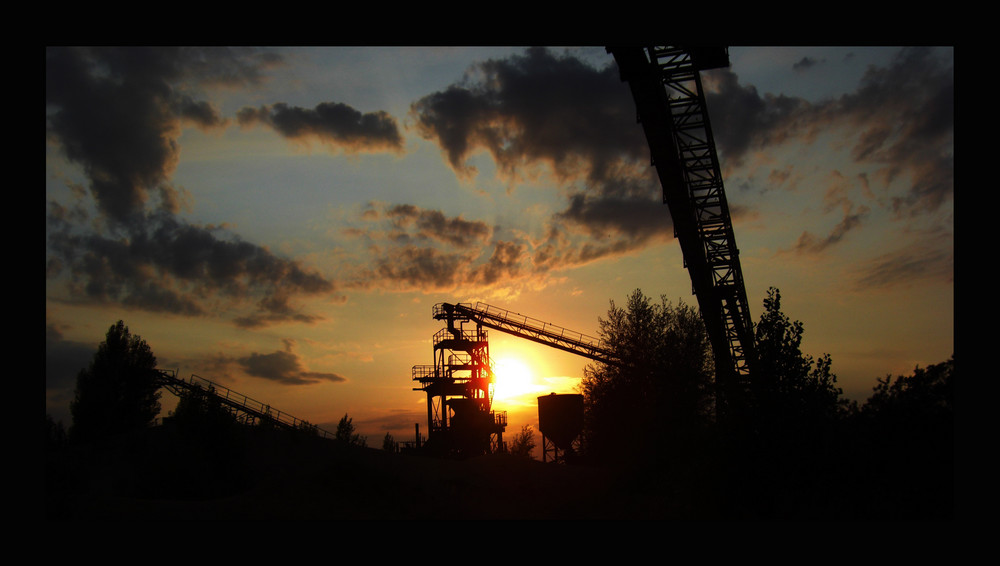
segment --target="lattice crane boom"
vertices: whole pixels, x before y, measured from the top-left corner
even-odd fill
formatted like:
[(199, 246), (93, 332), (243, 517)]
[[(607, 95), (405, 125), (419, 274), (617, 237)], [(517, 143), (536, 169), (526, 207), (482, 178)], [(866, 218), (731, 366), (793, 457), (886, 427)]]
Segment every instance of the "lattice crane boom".
[(471, 304), (467, 303), (450, 304), (442, 303), (434, 306), (433, 318), (444, 319), (450, 316), (460, 316), (473, 321), (480, 325), (601, 362), (618, 366), (622, 365), (622, 361), (599, 339), (514, 312), (482, 303)]
[(628, 82), (663, 190), (663, 200), (668, 205), (678, 239), (713, 349), (720, 394), (724, 401), (745, 392), (755, 358), (753, 328), (737, 248), (700, 77), (699, 71), (729, 65), (727, 48), (669, 47), (608, 47), (619, 68), (621, 79)]

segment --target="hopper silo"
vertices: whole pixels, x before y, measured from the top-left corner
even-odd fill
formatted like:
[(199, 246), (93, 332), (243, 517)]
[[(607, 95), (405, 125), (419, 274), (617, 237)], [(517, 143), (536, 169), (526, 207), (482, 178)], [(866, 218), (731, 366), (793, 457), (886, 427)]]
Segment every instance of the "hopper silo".
[(543, 462), (547, 461), (550, 447), (554, 461), (565, 461), (566, 457), (574, 454), (573, 443), (579, 436), (582, 431), (583, 425), (584, 409), (583, 396), (579, 394), (560, 394), (553, 393), (537, 398), (538, 405), (539, 427), (542, 436)]

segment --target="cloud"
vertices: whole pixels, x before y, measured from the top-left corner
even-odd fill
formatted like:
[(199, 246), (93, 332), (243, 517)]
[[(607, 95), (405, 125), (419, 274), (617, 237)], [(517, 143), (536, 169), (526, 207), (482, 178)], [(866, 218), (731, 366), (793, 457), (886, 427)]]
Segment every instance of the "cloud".
[(248, 356), (236, 360), (242, 369), (249, 375), (289, 385), (304, 385), (313, 384), (325, 381), (338, 382), (348, 381), (343, 377), (334, 373), (313, 372), (305, 369), (299, 356), (293, 352), (294, 342), (290, 340), (285, 340), (285, 349), (266, 354), (252, 353)]
[(371, 203), (359, 216), (365, 224), (345, 231), (346, 236), (367, 242), (366, 265), (359, 266), (355, 277), (345, 277), (344, 285), (360, 288), (382, 288), (426, 291), (452, 290), (460, 285), (466, 288), (487, 287), (496, 284), (509, 284), (524, 272), (526, 243), (520, 241), (496, 237), (497, 229), (485, 222), (447, 216), (442, 211), (422, 208), (409, 204), (390, 205), (383, 203)]
[(825, 61), (818, 61), (815, 59), (808, 57), (804, 57), (792, 65), (793, 70), (797, 72), (804, 72), (812, 68)]
[(387, 209), (384, 214), (393, 221), (393, 225), (401, 230), (411, 226), (415, 227), (415, 237), (419, 239), (433, 239), (462, 248), (466, 248), (477, 245), (481, 245), (491, 232), (491, 228), (485, 223), (480, 221), (469, 221), (460, 217), (448, 218), (441, 211), (435, 210), (422, 209), (413, 205), (406, 204), (393, 206)]
[[(237, 325), (255, 326), (282, 321), (311, 322), (317, 318), (294, 312), (287, 301), (292, 296), (330, 294), (334, 283), (300, 265), (223, 230), (187, 224), (174, 215), (189, 204), (186, 193), (168, 185), (179, 158), (178, 138), (184, 122), (204, 128), (218, 128), (228, 123), (210, 103), (197, 97), (202, 88), (243, 87), (260, 83), (265, 69), (281, 62), (279, 57), (260, 50), (212, 48), (50, 48), (46, 50), (46, 97), (47, 137), (84, 170), (99, 216), (91, 220), (81, 200), (72, 205), (47, 202), (47, 278), (65, 277), (69, 300), (118, 304), (152, 311), (191, 316), (216, 314), (220, 299), (230, 307), (245, 310), (245, 301), (256, 303), (256, 312), (236, 318)], [(150, 196), (159, 196), (159, 207), (149, 208)]]
[(311, 322), (316, 318), (296, 313), (287, 303), (291, 296), (334, 295), (334, 282), (292, 260), (279, 257), (269, 251), (218, 228), (200, 227), (181, 222), (171, 215), (161, 212), (148, 213), (142, 222), (126, 230), (110, 231), (105, 234), (79, 228), (64, 220), (63, 208), (53, 203), (48, 219), (47, 242), (50, 251), (48, 277), (54, 279), (66, 275), (71, 300), (104, 303), (114, 302), (150, 311), (192, 316), (215, 315), (221, 301), (237, 309), (249, 300), (256, 301), (257, 312), (237, 321), (243, 327), (283, 321)]
[(806, 100), (780, 95), (758, 95), (756, 87), (749, 85), (741, 85), (736, 74), (728, 69), (718, 69), (703, 74), (706, 103), (714, 127), (713, 134), (720, 156), (732, 165), (740, 166), (751, 151), (778, 145), (799, 134), (797, 118), (811, 108)]
[(47, 135), (58, 143), (69, 159), (81, 165), (90, 181), (90, 189), (101, 211), (115, 221), (126, 222), (133, 213), (141, 212), (150, 190), (169, 179), (178, 162), (180, 125), (186, 121), (202, 128), (218, 127), (227, 123), (208, 102), (196, 99), (192, 92), (202, 85), (252, 85), (262, 80), (260, 70), (277, 62), (274, 56), (265, 56), (254, 50), (235, 50), (219, 48), (90, 48), (48, 47), (46, 51), (46, 93)]
[(488, 151), (504, 175), (515, 176), (520, 169), (545, 164), (562, 179), (574, 179), (588, 173), (591, 181), (606, 180), (608, 170), (622, 160), (635, 161), (645, 159), (648, 153), (641, 131), (636, 124), (634, 107), (627, 86), (621, 82), (616, 68), (611, 64), (599, 70), (569, 55), (560, 57), (543, 48), (530, 48), (522, 55), (479, 63), (471, 69), (465, 81), (424, 97), (410, 106), (418, 133), (440, 145), (450, 164), (456, 171), (469, 173), (468, 159), (477, 149)]
[[(598, 69), (569, 55), (558, 56), (548, 49), (530, 48), (522, 55), (479, 63), (470, 70), (464, 81), (416, 101), (410, 108), (419, 134), (439, 145), (449, 164), (460, 176), (469, 177), (477, 173), (468, 160), (478, 151), (486, 151), (496, 163), (501, 177), (513, 182), (548, 171), (566, 191), (565, 209), (551, 213), (547, 236), (542, 243), (506, 242), (504, 247), (495, 247), (490, 262), (494, 269), (484, 267), (477, 272), (488, 280), (499, 269), (508, 274), (533, 274), (635, 251), (673, 236), (668, 208), (662, 205), (661, 188), (649, 161), (649, 150), (635, 118), (635, 107), (626, 84), (622, 83), (614, 64)], [(431, 260), (429, 252), (420, 257)]]
[[(854, 186), (851, 181), (838, 171), (833, 171), (828, 174), (828, 185), (823, 197), (822, 213), (826, 214), (839, 209), (842, 213), (842, 217), (839, 223), (824, 237), (820, 237), (809, 231), (804, 231), (789, 251), (795, 254), (820, 254), (847, 238), (849, 234), (862, 227), (864, 221), (872, 212), (869, 206), (855, 204), (850, 196)], [(860, 179), (860, 185), (864, 185), (864, 179)]]
[(740, 165), (751, 152), (772, 150), (781, 144), (796, 140), (800, 143), (812, 143), (820, 133), (836, 133), (850, 149), (850, 156), (857, 164), (872, 168), (867, 176), (887, 187), (895, 180), (903, 181), (905, 189), (891, 198), (893, 212), (902, 215), (934, 212), (954, 194), (954, 69), (952, 51), (923, 47), (901, 49), (887, 67), (869, 67), (855, 91), (835, 99), (813, 104), (802, 99), (768, 94), (761, 96), (753, 86), (741, 86), (732, 70), (719, 70), (706, 74), (707, 102), (713, 123), (726, 125), (715, 133), (718, 149), (731, 164)]
[(477, 281), (484, 285), (489, 286), (501, 282), (507, 283), (521, 276), (525, 259), (525, 246), (519, 243), (503, 241), (499, 241), (495, 243), (491, 257), (486, 263), (473, 270), (473, 280)]
[(844, 239), (848, 233), (859, 227), (870, 211), (867, 207), (861, 207), (855, 212), (846, 213), (842, 219), (831, 231), (827, 236), (820, 238), (808, 231), (802, 233), (796, 243), (790, 251), (797, 254), (814, 254), (821, 253)]
[(286, 138), (302, 141), (314, 141), (350, 152), (402, 151), (402, 137), (395, 119), (384, 111), (363, 113), (343, 103), (324, 102), (311, 109), (289, 106), (283, 102), (257, 108), (245, 107), (238, 112), (237, 119), (241, 126), (248, 127), (259, 123), (267, 125)]
[(934, 281), (949, 284), (954, 284), (954, 250), (941, 244), (943, 238), (930, 235), (926, 238), (905, 247), (877, 257), (857, 265), (850, 274), (855, 291), (887, 290), (900, 286), (905, 286), (920, 281)]

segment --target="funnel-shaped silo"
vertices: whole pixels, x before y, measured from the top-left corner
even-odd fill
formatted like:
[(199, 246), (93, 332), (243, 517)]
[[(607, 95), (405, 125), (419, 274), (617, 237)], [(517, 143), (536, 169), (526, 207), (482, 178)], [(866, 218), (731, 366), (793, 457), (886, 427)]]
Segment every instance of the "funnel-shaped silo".
[(583, 396), (579, 394), (553, 394), (538, 397), (539, 428), (543, 436), (551, 441), (561, 450), (571, 450), (571, 444), (581, 432), (583, 427), (584, 409)]

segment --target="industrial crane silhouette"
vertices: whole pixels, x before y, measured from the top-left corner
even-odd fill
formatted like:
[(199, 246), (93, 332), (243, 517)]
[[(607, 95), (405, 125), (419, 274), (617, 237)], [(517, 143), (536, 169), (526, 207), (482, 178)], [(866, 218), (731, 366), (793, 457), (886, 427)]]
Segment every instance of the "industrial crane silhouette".
[(494, 375), (489, 349), (487, 329), (493, 329), (604, 363), (621, 366), (624, 362), (596, 338), (517, 313), (482, 303), (470, 304), (439, 303), (433, 306), (432, 317), (446, 322), (446, 326), (433, 336), (434, 365), (413, 365), (411, 378), (421, 384), (416, 390), (426, 392), (429, 429), (426, 450), (443, 455), (463, 457), (501, 451), (507, 413), (492, 411)]
[[(666, 46), (662, 47), (610, 47), (606, 50), (614, 56), (622, 81), (628, 82), (663, 192), (663, 202), (667, 205), (712, 347), (715, 364), (717, 417), (723, 419), (745, 409), (751, 373), (756, 358), (752, 323), (733, 229), (699, 71), (729, 66), (727, 47)], [(433, 318), (446, 321), (448, 326), (434, 337), (435, 365), (413, 367), (413, 378), (428, 395), (429, 441), (454, 453), (471, 454), (499, 449), (507, 416), (492, 412), (492, 371), (485, 328), (491, 328), (602, 362), (619, 366), (627, 364), (597, 339), (480, 302), (475, 305), (442, 303), (434, 306)], [(464, 323), (475, 323), (475, 330), (465, 330)]]
[(728, 47), (667, 46), (663, 47), (608, 47), (618, 66), (621, 79), (628, 82), (663, 190), (663, 201), (669, 206), (674, 228), (712, 346), (716, 370), (717, 406), (721, 416), (742, 410), (756, 357), (752, 323), (732, 224), (699, 71), (729, 66)]

